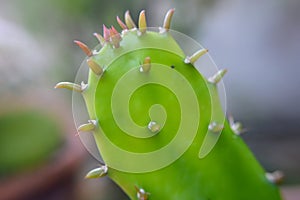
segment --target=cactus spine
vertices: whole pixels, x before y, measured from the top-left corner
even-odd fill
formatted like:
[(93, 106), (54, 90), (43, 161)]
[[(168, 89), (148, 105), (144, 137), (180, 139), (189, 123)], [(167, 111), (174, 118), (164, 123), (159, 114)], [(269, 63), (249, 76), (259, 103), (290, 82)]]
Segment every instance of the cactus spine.
[(108, 28), (103, 25), (103, 36), (97, 33), (94, 34), (99, 41), (101, 46), (93, 50), (89, 49), (86, 45), (78, 41), (74, 41), (87, 54), (86, 63), (90, 69), (87, 84), (75, 84), (64, 82), (57, 84), (56, 88), (67, 88), (81, 93), (85, 101), (90, 120), (79, 126), (77, 130), (92, 132), (98, 148), (105, 164), (87, 174), (87, 178), (101, 177), (107, 175), (119, 185), (128, 195), (131, 199), (146, 200), (176, 199), (219, 200), (239, 200), (268, 199), (277, 200), (281, 199), (278, 189), (271, 174), (266, 174), (242, 140), (238, 135), (242, 132), (241, 124), (224, 121), (224, 115), (219, 98), (217, 85), (228, 70), (220, 70), (214, 75), (206, 79), (195, 67), (195, 63), (208, 53), (206, 49), (201, 49), (190, 56), (186, 55), (169, 32), (174, 9), (170, 9), (167, 13), (162, 27), (156, 32), (147, 29), (145, 10), (139, 14), (138, 28), (128, 10), (125, 14), (125, 23), (117, 16), (117, 21), (123, 31), (119, 33), (114, 27)]

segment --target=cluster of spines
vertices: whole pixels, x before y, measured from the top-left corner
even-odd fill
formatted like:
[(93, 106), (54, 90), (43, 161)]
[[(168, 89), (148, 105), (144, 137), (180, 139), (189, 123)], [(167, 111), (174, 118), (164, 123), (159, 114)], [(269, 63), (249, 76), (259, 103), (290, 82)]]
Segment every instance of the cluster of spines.
[[(94, 32), (94, 35), (102, 46), (109, 44), (114, 48), (119, 48), (123, 34), (132, 29), (137, 29), (138, 36), (145, 34), (147, 30), (147, 24), (145, 10), (142, 10), (139, 15), (138, 28), (134, 22), (128, 10), (126, 11), (124, 17), (125, 23), (117, 16), (117, 21), (122, 30), (121, 35), (112, 25), (110, 29), (103, 25), (103, 35)], [(96, 75), (100, 76), (104, 72), (103, 68), (97, 62), (93, 60), (94, 53), (87, 45), (75, 39), (74, 43), (77, 44), (88, 57), (87, 62), (89, 67)], [(79, 85), (71, 82), (60, 82), (54, 88), (63, 88), (75, 91), (81, 93), (89, 86), (83, 82)], [(92, 170), (87, 173), (86, 178), (99, 178), (104, 176), (108, 173), (108, 168), (104, 163), (101, 166)], [(160, 27), (159, 32), (161, 34), (168, 32), (170, 28), (171, 22), (175, 9), (170, 9), (165, 16), (162, 27)], [(182, 61), (186, 64), (194, 64), (197, 60), (209, 51), (206, 49), (200, 49), (190, 56), (188, 56)], [(78, 127), (78, 132), (94, 132), (98, 124), (96, 120), (87, 120), (89, 122)], [(222, 69), (206, 80), (210, 84), (216, 85), (220, 82), (227, 71), (226, 69)], [(240, 122), (234, 122), (233, 118), (229, 116), (230, 127), (237, 136), (246, 131)], [(269, 181), (273, 183), (279, 183), (282, 181), (283, 175), (279, 170), (272, 173), (266, 173), (266, 176)], [(146, 56), (140, 67), (140, 73), (148, 73), (151, 69), (151, 58)], [(142, 188), (135, 186), (137, 197), (140, 200), (147, 200), (150, 194)], [(211, 122), (208, 127), (209, 130), (213, 132), (220, 132), (224, 128), (223, 124), (219, 124), (215, 122)], [(160, 126), (154, 122), (150, 122), (148, 125), (148, 129), (152, 132), (156, 132), (160, 130)]]

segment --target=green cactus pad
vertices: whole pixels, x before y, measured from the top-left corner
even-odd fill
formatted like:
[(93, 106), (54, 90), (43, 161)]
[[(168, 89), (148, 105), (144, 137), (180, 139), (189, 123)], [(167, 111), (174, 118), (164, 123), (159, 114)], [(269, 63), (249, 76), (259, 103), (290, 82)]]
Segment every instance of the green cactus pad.
[[(227, 123), (220, 99), (218, 84), (222, 86), (222, 78), (227, 70), (220, 70), (210, 77), (206, 77), (198, 69), (209, 67), (197, 61), (203, 59), (210, 60), (206, 49), (202, 49), (189, 56), (179, 44), (169, 28), (174, 11), (172, 8), (167, 14), (162, 27), (158, 29), (146, 29), (145, 11), (141, 11), (138, 29), (127, 11), (125, 15), (125, 25), (118, 17), (118, 22), (123, 30), (120, 35), (113, 26), (109, 29), (103, 26), (103, 37), (99, 34), (95, 34), (102, 45), (90, 50), (85, 44), (75, 41), (88, 56), (81, 67), (90, 68), (86, 84), (61, 83), (56, 86), (75, 90), (83, 96), (86, 106), (90, 121), (78, 128), (90, 133), (79, 134), (92, 134), (104, 163), (108, 168), (107, 175), (119, 185), (128, 195), (132, 199), (141, 200), (145, 199), (156, 200), (166, 199), (179, 200), (185, 199), (210, 200), (239, 200), (268, 199), (277, 200), (281, 199), (277, 186), (267, 178), (264, 171), (237, 133), (233, 132), (231, 125)], [(75, 117), (82, 114), (75, 111)], [(82, 74), (76, 78), (81, 82), (80, 78)]]

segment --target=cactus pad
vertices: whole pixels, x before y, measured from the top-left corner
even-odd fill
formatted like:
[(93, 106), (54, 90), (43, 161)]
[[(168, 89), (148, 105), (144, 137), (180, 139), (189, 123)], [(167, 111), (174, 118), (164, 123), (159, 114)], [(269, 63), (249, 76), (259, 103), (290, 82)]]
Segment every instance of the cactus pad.
[(240, 129), (234, 128), (237, 124), (233, 122), (229, 124), (225, 119), (224, 108), (220, 99), (224, 99), (224, 89), (222, 78), (226, 73), (226, 69), (218, 70), (211, 60), (206, 50), (189, 38), (170, 29), (174, 8), (167, 12), (162, 28), (148, 28), (144, 10), (140, 14), (137, 27), (127, 10), (125, 14), (125, 23), (117, 16), (117, 20), (122, 30), (120, 34), (114, 27), (108, 28), (103, 25), (103, 35), (94, 33), (101, 44), (91, 50), (83, 42), (74, 41), (85, 52), (87, 56), (81, 68), (90, 70), (85, 74), (80, 69), (75, 83), (64, 82), (57, 84), (56, 88), (67, 88), (75, 91), (83, 97), (89, 118), (84, 122), (78, 120), (83, 112), (75, 111), (76, 123), (83, 123), (78, 128), (80, 135), (92, 135), (101, 156), (103, 166), (93, 170), (86, 176), (90, 178), (101, 177), (106, 174), (123, 189), (131, 199), (146, 200), (176, 199), (219, 200), (239, 200), (268, 199), (277, 200), (281, 199), (277, 186), (265, 176), (265, 172), (239, 136)]

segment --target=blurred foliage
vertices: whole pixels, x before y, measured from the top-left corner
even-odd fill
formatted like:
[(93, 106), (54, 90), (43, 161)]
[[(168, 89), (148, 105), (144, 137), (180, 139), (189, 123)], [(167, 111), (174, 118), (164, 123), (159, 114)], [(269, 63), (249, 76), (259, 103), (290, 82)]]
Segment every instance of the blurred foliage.
[(24, 171), (37, 166), (48, 159), (62, 143), (62, 136), (60, 128), (55, 121), (45, 114), (38, 111), (33, 111), (21, 111), (8, 113), (0, 115), (0, 177), (5, 176), (18, 171)]
[[(23, 22), (28, 25), (34, 31), (45, 31), (45, 29), (38, 29), (38, 27), (42, 27), (48, 30), (54, 25), (67, 25), (68, 22), (71, 22), (71, 25), (76, 23), (79, 27), (82, 26), (80, 23), (90, 23), (95, 25), (95, 22), (100, 21), (100, 20), (109, 24), (113, 21), (115, 21), (115, 16), (119, 14), (124, 13), (125, 9), (134, 8), (144, 1), (133, 0), (135, 1), (123, 1), (113, 0), (108, 2), (99, 0), (62, 0), (64, 1), (56, 0), (50, 1), (44, 0), (40, 1), (32, 0), (21, 1), (23, 0), (17, 0), (16, 5), (24, 11), (20, 13), (22, 17)], [(56, 32), (61, 30), (52, 30)], [(69, 27), (64, 27), (67, 29)]]
[[(133, 19), (137, 22), (139, 12), (143, 9), (147, 10), (148, 25), (153, 26), (161, 26), (165, 12), (172, 7), (178, 8), (174, 17), (176, 21), (173, 25), (173, 29), (189, 34), (196, 31), (204, 18), (200, 17), (206, 14), (214, 4), (215, 0), (210, 1), (206, 0), (172, 1), (168, 1), (154, 0), (150, 1), (142, 0), (124, 0), (126, 1), (112, 0), (109, 1), (103, 0), (43, 0), (39, 1), (33, 0), (14, 0), (7, 4), (13, 5), (11, 12), (7, 11), (7, 15), (11, 15), (12, 19), (23, 27), (37, 42), (44, 54), (39, 56), (45, 56), (49, 63), (41, 63), (41, 68), (48, 64), (47, 69), (48, 79), (54, 82), (61, 80), (67, 80), (72, 81), (81, 62), (84, 57), (80, 49), (71, 43), (74, 39), (78, 39), (93, 47), (97, 44), (97, 40), (93, 37), (92, 33), (97, 32), (102, 33), (102, 24), (109, 26), (113, 25), (120, 30), (115, 17), (118, 16), (122, 19), (126, 10), (130, 10)], [(188, 18), (183, 16), (188, 16), (190, 23), (186, 23)]]

